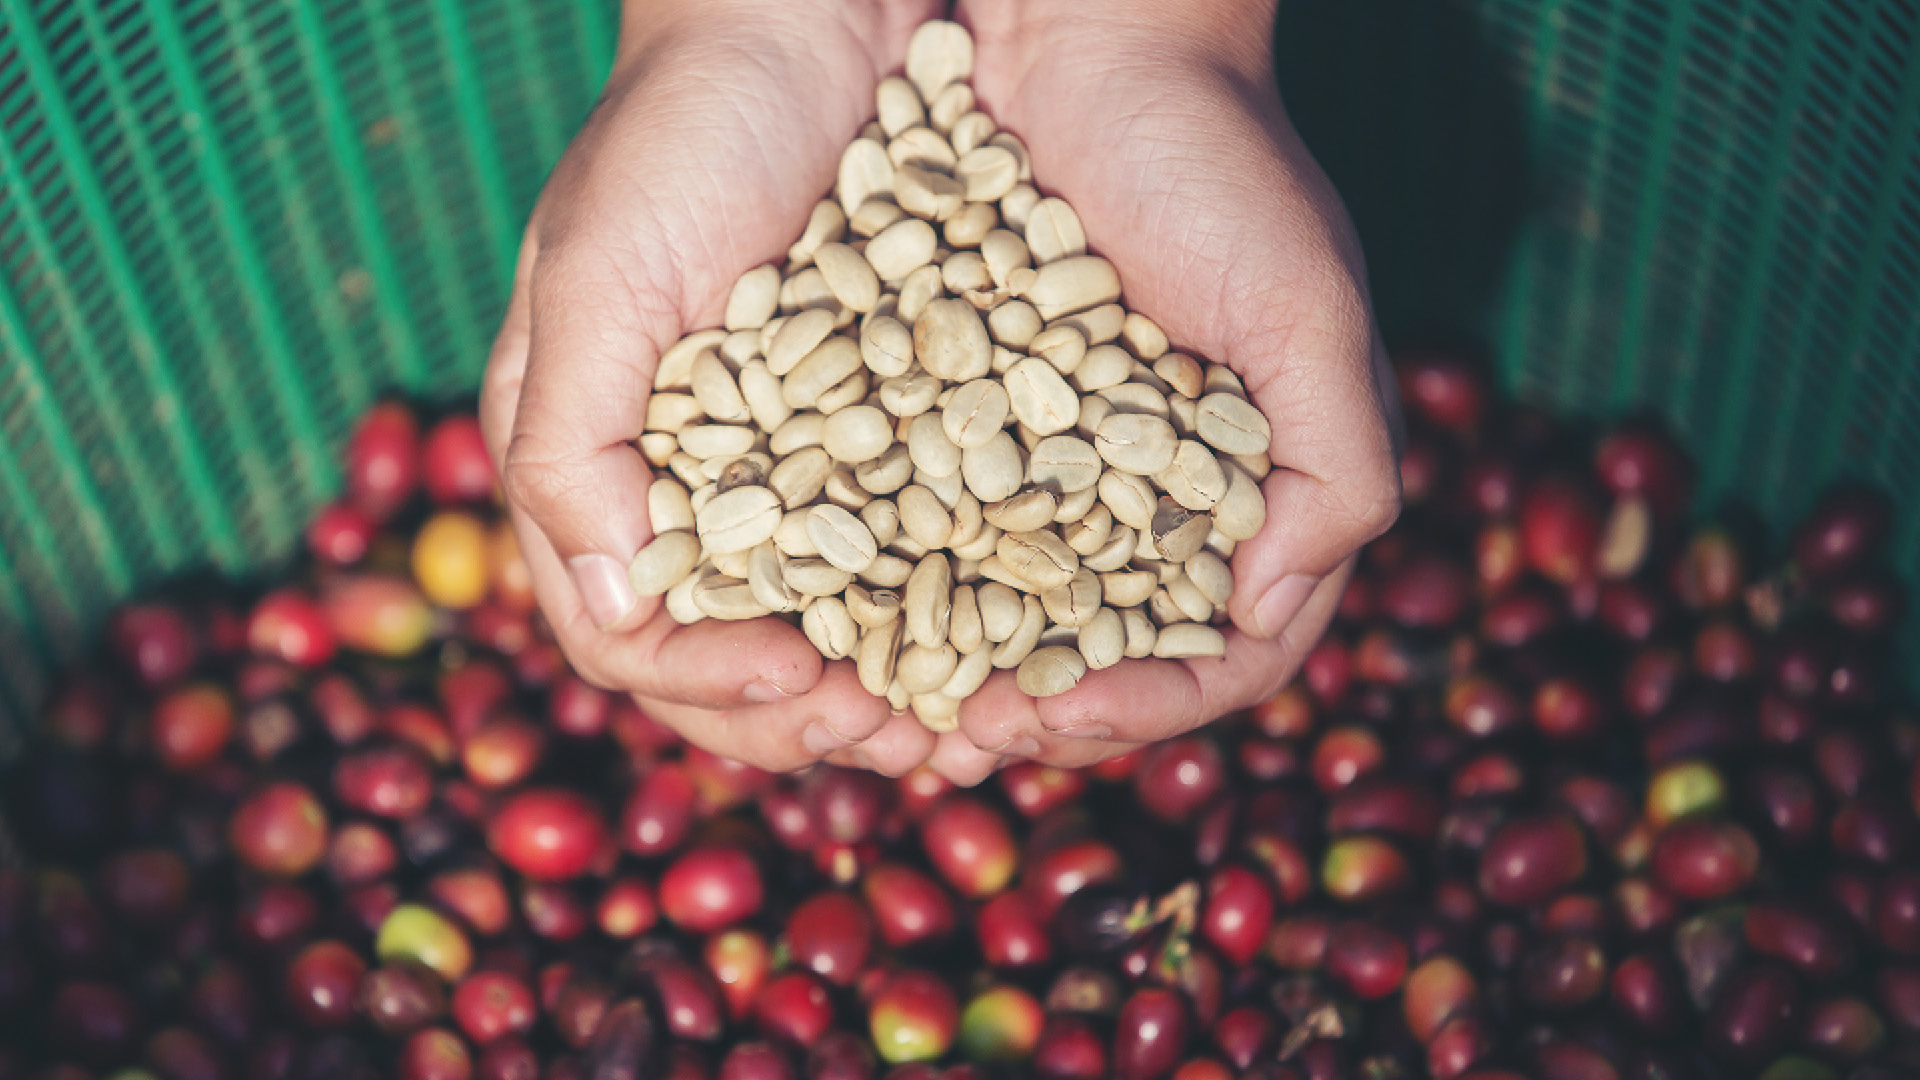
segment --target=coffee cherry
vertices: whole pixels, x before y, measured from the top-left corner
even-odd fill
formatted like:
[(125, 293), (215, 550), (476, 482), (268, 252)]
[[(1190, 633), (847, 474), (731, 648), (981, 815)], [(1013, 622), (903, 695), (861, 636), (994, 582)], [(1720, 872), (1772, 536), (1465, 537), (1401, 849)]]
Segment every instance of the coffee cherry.
[(576, 793), (553, 789), (537, 789), (515, 794), (495, 812), (486, 830), (490, 849), (520, 874), (544, 880), (565, 880), (583, 875), (600, 855), (606, 840), (605, 826), (596, 807)]

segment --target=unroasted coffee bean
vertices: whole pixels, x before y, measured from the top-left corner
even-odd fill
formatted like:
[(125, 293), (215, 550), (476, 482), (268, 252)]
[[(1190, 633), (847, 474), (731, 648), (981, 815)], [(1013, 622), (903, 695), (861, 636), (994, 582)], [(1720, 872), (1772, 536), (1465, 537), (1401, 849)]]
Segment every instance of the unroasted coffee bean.
[(816, 407), (824, 396), (863, 368), (863, 361), (857, 345), (847, 337), (835, 335), (825, 339), (795, 365), (782, 381), (782, 402), (790, 408), (796, 410)]
[(1103, 670), (1118, 663), (1125, 656), (1126, 634), (1121, 615), (1112, 607), (1101, 607), (1079, 630), (1075, 644), (1090, 670)]
[(780, 499), (770, 490), (763, 487), (742, 487), (716, 496), (697, 512), (696, 527), (701, 546), (710, 554), (722, 554), (747, 550), (771, 538), (782, 517)]
[(948, 134), (956, 151), (962, 154), (968, 153), (985, 144), (999, 130), (993, 120), (983, 112), (975, 110), (960, 117), (953, 124)]
[(1032, 697), (1049, 697), (1064, 693), (1073, 688), (1086, 673), (1087, 665), (1077, 650), (1061, 646), (1054, 646), (1033, 651), (1019, 664), (1016, 677), (1017, 684), (1022, 691)]
[(1212, 518), (1207, 513), (1190, 511), (1170, 498), (1162, 498), (1156, 508), (1151, 527), (1152, 543), (1161, 558), (1174, 563), (1183, 563), (1201, 550), (1212, 527)]
[(867, 244), (864, 255), (876, 275), (887, 281), (903, 280), (912, 271), (930, 263), (938, 245), (938, 238), (932, 226), (917, 218), (908, 218), (897, 222), (884, 229)]
[(888, 315), (876, 314), (869, 317), (862, 326), (860, 338), (860, 351), (863, 361), (874, 374), (882, 378), (892, 378), (906, 373), (913, 364), (914, 358), (911, 331), (897, 319)]
[(1183, 573), (1166, 581), (1163, 587), (1175, 608), (1188, 620), (1201, 623), (1210, 622), (1213, 616), (1213, 604)]
[(1202, 366), (1191, 357), (1177, 353), (1168, 353), (1153, 361), (1153, 372), (1176, 392), (1187, 399), (1196, 399), (1204, 393), (1204, 374)]
[(881, 626), (898, 618), (900, 613), (900, 598), (897, 592), (887, 589), (869, 589), (854, 584), (847, 589), (844, 598), (849, 614), (863, 630)]
[(857, 675), (863, 687), (873, 696), (885, 696), (888, 685), (892, 682), (898, 653), (903, 639), (904, 625), (902, 620), (896, 619), (863, 632), (856, 648), (855, 658)]
[[(1173, 418), (1172, 406), (1164, 391), (1140, 381), (1130, 381), (1098, 391), (1098, 397), (1106, 401), (1114, 413), (1134, 413), (1151, 415), (1171, 423)], [(1134, 374), (1137, 379), (1140, 373), (1136, 370)]]
[(1019, 180), (1020, 165), (1018, 159), (1003, 146), (985, 145), (962, 151), (954, 170), (956, 178), (962, 183), (966, 199), (973, 201), (992, 201), (1008, 193)]
[(787, 319), (775, 335), (766, 351), (766, 360), (770, 373), (783, 377), (831, 335), (836, 327), (833, 313), (821, 310), (810, 310), (801, 312)]
[(1229, 470), (1228, 486), (1225, 494), (1213, 510), (1216, 526), (1222, 534), (1233, 540), (1240, 541), (1252, 539), (1263, 528), (1266, 517), (1265, 499), (1256, 482), (1245, 472), (1236, 467)]
[(946, 221), (941, 230), (947, 248), (954, 251), (978, 248), (985, 236), (1000, 224), (1000, 217), (994, 205), (987, 203), (968, 203)]
[(976, 589), (967, 585), (959, 585), (954, 588), (949, 617), (948, 640), (962, 654), (972, 653), (982, 647), (985, 641), (983, 622), (979, 609)]
[(837, 568), (856, 574), (866, 570), (878, 555), (878, 548), (872, 535), (864, 523), (848, 511), (838, 506), (828, 504), (812, 507), (807, 523), (807, 532), (821, 558)]
[(771, 432), (779, 429), (791, 416), (794, 410), (785, 403), (782, 383), (769, 369), (763, 360), (751, 359), (742, 366), (738, 379), (741, 394), (747, 406), (752, 423), (763, 431)]
[(863, 405), (846, 408), (828, 417), (823, 430), (823, 447), (836, 461), (848, 464), (857, 464), (880, 456), (893, 442), (893, 428), (884, 411), (876, 407)]
[(994, 553), (1007, 569), (1035, 589), (1040, 590), (1066, 585), (1079, 569), (1078, 556), (1056, 535), (1044, 529), (1020, 533), (1009, 533), (1001, 537)]
[(1210, 445), (1227, 454), (1266, 454), (1270, 445), (1271, 433), (1268, 421), (1253, 405), (1242, 398), (1230, 393), (1210, 393), (1199, 400), (1196, 424), (1197, 434)]
[(829, 476), (823, 492), (825, 499), (835, 505), (857, 512), (872, 501), (872, 495), (859, 485), (852, 466), (838, 463)]
[(1032, 306), (1022, 301), (1015, 300), (1001, 303), (988, 313), (988, 327), (990, 335), (995, 343), (1013, 350), (1026, 350), (1040, 333), (1043, 327), (1042, 321)]
[(1012, 497), (983, 507), (982, 512), (986, 521), (1007, 532), (1025, 532), (1040, 529), (1052, 523), (1060, 501), (1057, 495), (1043, 488), (1027, 488)]
[(1020, 596), (1022, 608), (1021, 618), (1014, 632), (992, 651), (991, 661), (994, 668), (1004, 670), (1015, 668), (1031, 654), (1038, 642), (1046, 624), (1046, 615), (1040, 600), (1035, 596), (1029, 594)]
[(646, 420), (646, 427), (650, 433), (677, 433), (682, 429), (703, 419), (706, 415), (696, 398), (691, 394), (663, 393), (653, 394), (649, 399)]
[(983, 646), (974, 651), (962, 653), (954, 670), (939, 692), (941, 696), (956, 701), (961, 701), (970, 696), (980, 688), (993, 670), (990, 650)]
[(881, 143), (872, 139), (861, 138), (853, 141), (843, 153), (838, 170), (835, 193), (842, 211), (850, 218), (870, 195), (889, 192), (894, 184), (894, 170), (885, 148)]
[(762, 604), (746, 581), (719, 574), (711, 574), (698, 581), (693, 590), (693, 601), (696, 607), (709, 618), (726, 621), (736, 621), (761, 617), (771, 613), (771, 609)]
[(919, 92), (909, 80), (895, 75), (882, 80), (876, 91), (876, 113), (883, 132), (890, 137), (925, 121), (926, 114)]
[(933, 408), (942, 390), (940, 381), (921, 373), (910, 371), (906, 374), (887, 379), (881, 384), (879, 395), (881, 406), (894, 416), (904, 418), (918, 418)]
[(706, 463), (708, 472), (713, 478), (715, 495), (742, 487), (767, 487), (771, 465), (770, 459), (764, 454), (748, 454), (720, 463), (716, 461)]
[(1130, 352), (1144, 361), (1151, 363), (1156, 361), (1169, 350), (1169, 342), (1163, 330), (1149, 317), (1136, 313), (1129, 313), (1123, 322), (1120, 340)]
[(952, 382), (962, 382), (983, 377), (989, 372), (992, 345), (981, 317), (973, 306), (961, 299), (937, 298), (928, 302), (913, 323), (912, 334), (915, 356), (923, 368), (936, 377)]
[(1138, 545), (1138, 532), (1127, 526), (1115, 524), (1107, 540), (1099, 550), (1082, 558), (1082, 565), (1101, 573), (1113, 572), (1124, 568), (1131, 559)]
[(942, 408), (941, 419), (943, 432), (952, 443), (964, 450), (980, 447), (1001, 433), (1010, 415), (1010, 396), (1008, 390), (998, 381), (983, 378), (966, 382), (954, 389)]
[(1065, 258), (1083, 255), (1086, 251), (1086, 237), (1078, 216), (1068, 204), (1058, 198), (1046, 198), (1037, 202), (1026, 217), (1025, 238), (1035, 263), (1043, 265)]
[(917, 565), (905, 559), (888, 553), (881, 553), (866, 570), (857, 575), (860, 580), (872, 587), (884, 589), (897, 589), (905, 585)]
[(701, 544), (692, 532), (675, 530), (659, 534), (636, 554), (628, 569), (628, 579), (635, 592), (641, 596), (661, 596), (691, 573), (699, 561)]
[(841, 569), (821, 558), (788, 556), (783, 563), (783, 577), (788, 586), (807, 597), (837, 597), (853, 583), (854, 573)]
[(1041, 435), (1053, 435), (1073, 428), (1079, 413), (1079, 397), (1055, 368), (1044, 360), (1029, 358), (1018, 362), (1003, 376), (1013, 415), (1028, 428)]
[(996, 582), (980, 584), (975, 591), (985, 640), (996, 644), (1007, 641), (1018, 628), (1024, 611), (1020, 593), (1004, 584)]
[(690, 374), (691, 388), (696, 402), (705, 415), (719, 422), (731, 424), (744, 424), (752, 418), (733, 374), (716, 354), (710, 351), (703, 351), (695, 360)]
[(869, 493), (879, 496), (891, 495), (903, 488), (911, 479), (914, 470), (906, 445), (894, 442), (878, 457), (855, 466), (855, 477), (860, 486)]
[(923, 547), (931, 550), (947, 544), (953, 530), (952, 518), (946, 508), (930, 490), (920, 485), (909, 485), (900, 491), (897, 504), (900, 523), (907, 536)]
[(902, 650), (896, 665), (896, 677), (910, 694), (934, 693), (944, 685), (957, 666), (959, 654), (951, 644), (943, 643), (937, 646), (913, 645)]
[[(923, 167), (943, 173), (951, 172), (958, 160), (958, 156), (948, 140), (939, 133), (924, 127), (916, 127), (903, 132), (888, 144), (888, 155), (896, 168), (908, 166)], [(906, 213), (896, 203), (888, 202), (887, 206), (893, 216), (879, 227), (898, 219)], [(855, 214), (856, 231), (860, 215)]]
[(1104, 605), (1120, 609), (1129, 608), (1146, 602), (1159, 587), (1159, 579), (1153, 572), (1141, 570), (1105, 573), (1101, 575)]
[(756, 600), (770, 612), (789, 612), (799, 610), (804, 599), (801, 593), (787, 583), (785, 571), (784, 558), (770, 541), (757, 546), (748, 553), (746, 580)]
[(649, 523), (656, 535), (676, 530), (692, 530), (694, 526), (694, 515), (687, 489), (675, 480), (663, 477), (655, 480), (649, 489), (648, 500)]
[(687, 335), (664, 352), (656, 365), (653, 389), (657, 391), (688, 388), (690, 383), (691, 366), (699, 351), (718, 348), (728, 336), (725, 330), (709, 329)]
[(755, 433), (751, 428), (740, 426), (708, 424), (684, 428), (679, 434), (680, 445), (686, 453), (699, 460), (740, 455), (750, 451), (754, 443)]
[(1113, 521), (1111, 513), (1104, 505), (1094, 504), (1079, 519), (1063, 525), (1059, 531), (1062, 538), (1083, 560), (1104, 548), (1112, 533)]
[(1041, 594), (1043, 605), (1054, 625), (1077, 629), (1086, 625), (1101, 610), (1102, 596), (1102, 585), (1097, 575), (1089, 569), (1082, 568), (1077, 570), (1067, 584), (1044, 590)]
[(900, 207), (915, 216), (934, 221), (944, 222), (960, 209), (965, 195), (965, 189), (961, 182), (935, 168), (910, 164), (894, 169), (894, 196)]
[(834, 200), (821, 200), (814, 207), (800, 239), (790, 246), (788, 253), (789, 262), (794, 269), (802, 268), (811, 262), (812, 254), (822, 243), (839, 240), (844, 234), (847, 220), (845, 211)]
[(917, 28), (910, 39), (905, 67), (907, 77), (918, 91), (922, 100), (935, 100), (950, 84), (971, 78), (974, 60), (974, 48), (972, 36), (958, 24), (942, 20), (930, 20)]
[(1090, 490), (1100, 481), (1103, 470), (1103, 460), (1092, 444), (1073, 435), (1055, 435), (1041, 440), (1035, 446), (1028, 460), (1029, 479), (1034, 483), (1060, 492), (1064, 494)]
[(1228, 481), (1222, 466), (1204, 445), (1190, 440), (1181, 440), (1178, 444), (1171, 465), (1156, 477), (1163, 489), (1182, 506), (1194, 511), (1207, 511), (1213, 509), (1227, 493)]
[(1213, 627), (1187, 622), (1177, 622), (1159, 628), (1152, 650), (1154, 658), (1175, 659), (1222, 656), (1225, 651), (1225, 639), (1221, 632)]
[(980, 446), (963, 451), (961, 472), (966, 486), (983, 505), (1011, 497), (1018, 491), (1026, 472), (1019, 445), (1003, 430)]
[(934, 553), (921, 560), (906, 581), (902, 608), (907, 633), (916, 644), (935, 645), (946, 642), (952, 598), (952, 579), (950, 562), (944, 554)]
[(1135, 413), (1114, 413), (1102, 421), (1094, 440), (1095, 448), (1110, 466), (1123, 472), (1141, 476), (1154, 476), (1171, 466), (1177, 447), (1178, 439), (1171, 425), (1165, 420), (1155, 416)]

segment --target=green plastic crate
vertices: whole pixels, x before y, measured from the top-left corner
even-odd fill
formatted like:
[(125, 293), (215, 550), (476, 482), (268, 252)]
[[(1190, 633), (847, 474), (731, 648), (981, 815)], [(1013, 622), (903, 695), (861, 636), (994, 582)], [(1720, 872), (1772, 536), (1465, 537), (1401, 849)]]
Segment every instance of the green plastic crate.
[[(0, 734), (31, 709), (52, 666), (83, 643), (108, 605), (149, 583), (200, 565), (240, 572), (286, 556), (307, 516), (336, 486), (335, 454), (350, 420), (383, 388), (452, 395), (475, 384), (504, 295), (522, 220), (546, 171), (590, 105), (612, 51), (616, 6), (599, 0), (0, 0)], [(1843, 471), (1880, 481), (1920, 507), (1920, 6), (1915, 0), (1284, 0), (1277, 41), (1286, 93), (1303, 130), (1347, 195), (1366, 237), (1380, 312), (1390, 330), (1454, 329), (1485, 340), (1520, 394), (1597, 415), (1648, 406), (1670, 417), (1704, 462), (1708, 500), (1740, 495), (1777, 520), (1802, 508), (1814, 486)], [(1898, 536), (1903, 572), (1920, 570), (1919, 519), (1909, 513)]]

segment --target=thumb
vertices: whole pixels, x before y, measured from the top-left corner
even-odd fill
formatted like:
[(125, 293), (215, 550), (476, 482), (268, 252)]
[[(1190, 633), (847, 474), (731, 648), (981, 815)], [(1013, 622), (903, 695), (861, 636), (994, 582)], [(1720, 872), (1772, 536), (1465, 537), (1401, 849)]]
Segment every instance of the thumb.
[(1249, 380), (1248, 391), (1273, 428), (1269, 454), (1274, 468), (1261, 484), (1268, 514), (1260, 533), (1236, 547), (1232, 563), (1236, 585), (1228, 607), (1235, 624), (1250, 634), (1269, 639), (1279, 636), (1300, 613), (1323, 580), (1366, 543), (1384, 533), (1399, 514), (1401, 491), (1391, 426), (1392, 390), (1379, 382), (1383, 358), (1363, 307), (1359, 316), (1332, 333), (1299, 327), (1281, 337), (1283, 356), (1239, 367), (1265, 376)]
[(653, 474), (633, 441), (643, 429), (653, 374), (662, 344), (674, 337), (674, 308), (639, 286), (604, 256), (561, 247), (542, 250), (531, 274), (529, 355), (501, 476), (506, 495), (546, 537), (577, 588), (584, 610), (602, 630), (632, 630), (654, 605), (642, 605), (627, 578), (627, 565), (651, 536), (646, 505)]

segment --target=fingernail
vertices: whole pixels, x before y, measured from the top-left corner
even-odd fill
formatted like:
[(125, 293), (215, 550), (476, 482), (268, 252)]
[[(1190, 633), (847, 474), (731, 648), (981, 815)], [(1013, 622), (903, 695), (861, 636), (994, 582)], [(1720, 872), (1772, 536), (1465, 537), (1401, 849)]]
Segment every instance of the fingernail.
[(1004, 752), (1005, 757), (1022, 758), (1032, 757), (1040, 752), (1040, 747), (1036, 739), (1029, 735), (1021, 735), (1008, 745)]
[(1097, 722), (1088, 722), (1057, 729), (1050, 729), (1053, 734), (1063, 738), (1080, 739), (1096, 739), (1103, 740), (1111, 737), (1113, 733), (1109, 725)]
[(743, 687), (742, 696), (749, 701), (757, 703), (766, 703), (784, 700), (793, 696), (770, 681), (764, 680), (756, 680)]
[(848, 747), (849, 743), (835, 735), (822, 722), (815, 722), (807, 725), (803, 730), (801, 738), (802, 744), (809, 752), (817, 754), (826, 754)]
[(638, 599), (627, 577), (626, 568), (608, 555), (591, 553), (574, 557), (569, 563), (569, 569), (590, 618), (603, 630), (618, 624), (632, 611)]
[(1278, 636), (1298, 614), (1317, 585), (1318, 579), (1310, 575), (1296, 573), (1286, 577), (1271, 587), (1256, 604), (1254, 614), (1258, 631), (1263, 637), (1272, 638)]

